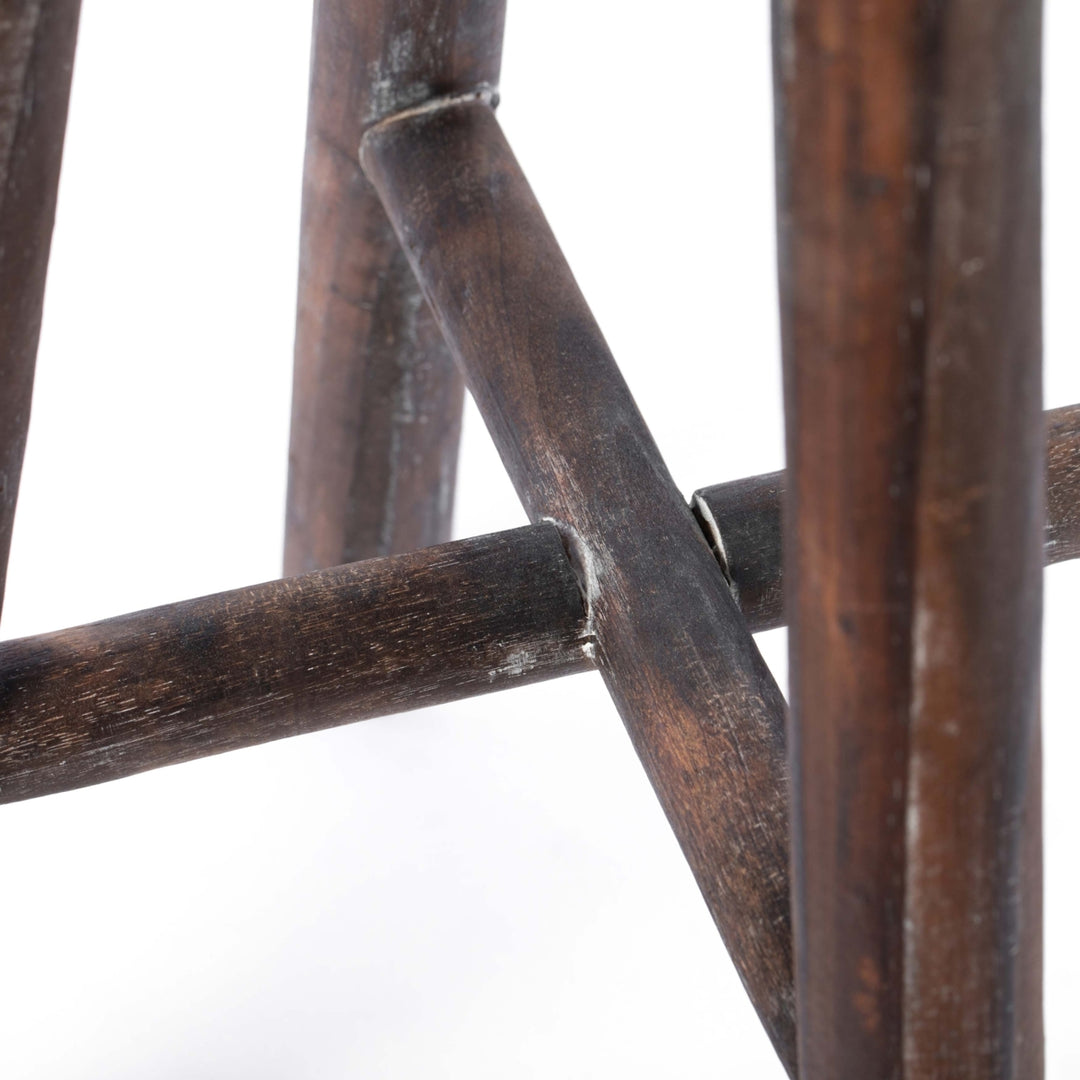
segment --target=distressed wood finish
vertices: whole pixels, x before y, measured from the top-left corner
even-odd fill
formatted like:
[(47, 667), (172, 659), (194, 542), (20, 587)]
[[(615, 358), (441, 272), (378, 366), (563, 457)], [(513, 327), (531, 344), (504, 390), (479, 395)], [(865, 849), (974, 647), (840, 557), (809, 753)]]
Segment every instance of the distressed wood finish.
[(782, 561), (782, 505), (785, 489), (785, 473), (781, 471), (737, 480), (703, 489), (694, 494), (691, 507), (725, 573), (741, 611), (754, 631), (772, 629), (784, 625), (784, 607)]
[[(782, 508), (786, 487), (786, 475), (783, 471), (735, 480), (701, 489), (693, 496), (692, 507), (723, 568), (748, 625), (756, 633), (785, 625), (782, 548)], [(1080, 405), (1071, 405), (1046, 412), (1046, 490), (1047, 512), (1043, 550), (1044, 563), (1049, 565), (1080, 557)]]
[(1042, 883), (1025, 874), (1025, 864), (1042, 857), (1039, 822), (1025, 819), (1023, 807), (1041, 802), (1041, 776), (1027, 767), (1039, 744), (1045, 431), (1042, 414), (1041, 167), (1042, 0), (955, 0), (940, 10), (930, 194), (932, 213), (926, 304), (925, 366), (916, 530), (912, 709), (909, 741), (904, 1030), (904, 1066), (910, 1077), (1039, 1079), (1043, 1072), (1041, 963), (1041, 913), (1034, 905)]
[(391, 558), (374, 560), (154, 609), (42, 636), (0, 643), (0, 803), (67, 790), (270, 740), (592, 668), (582, 597), (554, 527), (532, 526)]
[(777, 78), (781, 285), (789, 464), (787, 573), (791, 644), (794, 905), (800, 1069), (806, 1079), (1038, 1077), (1042, 1059), (1035, 904), (1027, 897), (1022, 941), (1020, 866), (1037, 864), (1037, 822), (1021, 808), (1034, 797), (1027, 764), (1037, 738), (1042, 542), (1039, 136), (1041, 9), (1038, 0), (895, 0), (870, 6), (854, 0), (796, 0), (777, 4)]
[(488, 106), (475, 101), (404, 116), (371, 128), (360, 156), (380, 195), (530, 516), (557, 522), (585, 591), (604, 678), (759, 1014), (788, 1069), (793, 1069), (794, 1036), (789, 939), (784, 702), (731, 598), (722, 573), (673, 483), (534, 198)]
[(1080, 404), (1053, 410), (1047, 414), (1048, 425), (1046, 507), (1047, 512), (1046, 561), (1052, 563), (1080, 557)]
[[(125, 744), (136, 741), (141, 752), (110, 755), (94, 750), (92, 772), (80, 767), (57, 777), (49, 791), (117, 778), (136, 772), (411, 707), (410, 694), (419, 693), (418, 705), (504, 689), (535, 680), (573, 674), (593, 667), (576, 579), (552, 525), (540, 524), (412, 554), (172, 605), (54, 634), (0, 643), (0, 713), (11, 708), (22, 730), (19, 768), (34, 776), (51, 768), (55, 744), (78, 742), (87, 732), (112, 730), (122, 718)], [(706, 488), (698, 493), (722, 531), (732, 590), (753, 633), (782, 624), (782, 577), (778, 563), (783, 475), (774, 473)], [(387, 591), (391, 582), (407, 596), (408, 647), (432, 666), (438, 677), (417, 686), (416, 667), (401, 666), (401, 686), (385, 678), (387, 670), (352, 666), (347, 659), (358, 627), (367, 634), (382, 610), (396, 604)], [(1059, 496), (1080, 472), (1080, 407), (1049, 412), (1051, 483), (1059, 477)], [(234, 645), (215, 678), (212, 693), (199, 688), (206, 676), (203, 650), (183, 645), (195, 617), (224, 636), (239, 626), (253, 647)], [(307, 660), (279, 673), (291, 702), (266, 689), (265, 668), (295, 658), (285, 642), (298, 610), (322, 656), (336, 659), (309, 675)], [(1080, 556), (1080, 490), (1058, 508), (1074, 512), (1065, 522), (1052, 517), (1047, 523), (1046, 562)], [(477, 605), (468, 592), (454, 594), (448, 577), (463, 566), (473, 578), (488, 574), (484, 623), (466, 643), (447, 640), (446, 627), (469, 624)], [(2, 777), (11, 763), (4, 755), (13, 731), (0, 727), (0, 801), (42, 794), (30, 784), (18, 795)], [(431, 588), (440, 608), (423, 609), (423, 590)], [(143, 654), (132, 649), (143, 633), (153, 645)], [(136, 709), (128, 711), (123, 694), (135, 695)], [(1032, 871), (1024, 879), (1040, 885), (1041, 875)], [(122, 652), (126, 659), (115, 671), (108, 671)], [(1039, 814), (1037, 797), (1024, 813)]]
[(3, 5), (0, 21), (0, 389), (0, 606), (2, 601), (19, 484), (30, 413), (34, 371), (67, 114), (80, 4), (79, 0), (11, 0)]
[(384, 115), (442, 94), (481, 91), (493, 93), (498, 80), (504, 12), (504, 0), (318, 0), (315, 14), (301, 231), (300, 266), (284, 572), (294, 574), (367, 558), (412, 550), (449, 540), (463, 395), (462, 379), (439, 334), (374, 191), (360, 171), (357, 155), (363, 129)]

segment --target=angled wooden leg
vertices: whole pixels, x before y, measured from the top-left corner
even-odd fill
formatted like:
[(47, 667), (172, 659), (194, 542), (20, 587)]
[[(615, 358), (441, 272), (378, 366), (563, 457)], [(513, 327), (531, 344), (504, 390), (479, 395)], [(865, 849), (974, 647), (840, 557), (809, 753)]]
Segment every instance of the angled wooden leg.
[(777, 5), (781, 255), (788, 456), (787, 597), (791, 645), (794, 899), (800, 1071), (807, 1080), (1035, 1078), (1041, 1075), (1038, 881), (1039, 849), (1036, 774), (1041, 599), (1042, 477), (1040, 235), (1040, 0), (898, 0), (870, 5), (857, 0), (798, 0)]
[(79, 0), (16, 0), (5, 4), (0, 22), (0, 606), (2, 602), (20, 476), (30, 413), (34, 369), (41, 322), (42, 306), (55, 209), (80, 5)]
[(449, 539), (464, 387), (372, 188), (360, 171), (357, 154), (363, 127), (383, 115), (445, 93), (493, 92), (498, 80), (504, 10), (503, 0), (424, 0), (407, 4), (386, 0), (318, 0), (315, 15), (301, 233), (300, 268), (284, 572), (294, 574), (365, 558), (417, 549)]
[(783, 698), (757, 651), (709, 548), (671, 478), (490, 108), (476, 101), (402, 115), (370, 128), (363, 141), (362, 160), (380, 193), (529, 515), (557, 523), (579, 575), (597, 642), (598, 665), (747, 990), (788, 1070), (795, 1068), (788, 886), (787, 795)]

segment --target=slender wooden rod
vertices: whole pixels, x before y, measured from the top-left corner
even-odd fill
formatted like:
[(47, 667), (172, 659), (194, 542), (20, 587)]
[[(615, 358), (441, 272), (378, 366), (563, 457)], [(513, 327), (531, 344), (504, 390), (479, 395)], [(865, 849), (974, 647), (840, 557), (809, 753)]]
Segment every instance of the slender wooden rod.
[[(691, 504), (728, 577), (745, 618), (755, 633), (785, 625), (782, 547), (782, 508), (786, 487), (786, 473), (775, 472), (707, 487), (696, 492)], [(1046, 490), (1047, 512), (1042, 556), (1046, 566), (1080, 557), (1080, 404), (1053, 409), (1043, 414), (1046, 431)]]
[(54, 217), (81, 0), (15, 0), (4, 4), (0, 26), (0, 602), (2, 606), (7, 564), (29, 419), (45, 283)]
[(789, 466), (785, 566), (791, 654), (793, 884), (800, 1074), (805, 1080), (1038, 1078), (1042, 1072), (1038, 883), (1021, 876), (1038, 862), (1038, 778), (1028, 766), (1037, 751), (1043, 521), (1040, 292), (1040, 0), (887, 0), (787, 0), (776, 4), (781, 299)]
[(924, 365), (916, 511), (912, 693), (906, 799), (904, 1062), (905, 1077), (1037, 1080), (1044, 1074), (1041, 881), (1031, 864), (1041, 861), (1041, 774), (1030, 765), (1040, 754), (1045, 437), (1042, 409), (1041, 84), (1042, 0), (954, 0), (937, 12), (933, 145), (928, 147), (930, 236), (927, 246)]
[(787, 787), (783, 700), (727, 590), (722, 573), (672, 481), (520, 168), (488, 106), (475, 100), (401, 115), (368, 130), (360, 159), (371, 177), (529, 514), (557, 522), (585, 590), (602, 673), (749, 994), (788, 1070), (795, 1067), (788, 896)]
[(373, 557), (410, 551), (449, 540), (464, 387), (372, 188), (361, 172), (356, 155), (364, 128), (392, 111), (418, 105), (438, 93), (493, 90), (498, 82), (505, 0), (320, 0), (315, 6), (307, 142), (304, 170), (297, 321), (284, 572), (294, 574)]
[(532, 526), (385, 559), (378, 559), (163, 607), (37, 637), (0, 643), (0, 803), (63, 791), (270, 740), (585, 670), (593, 666), (582, 597), (554, 527)]
[[(344, 723), (582, 671), (593, 667), (578, 585), (553, 525), (539, 524), (397, 557), (334, 569), (153, 609), (41, 636), (0, 642), (0, 802), (33, 797)], [(733, 591), (752, 632), (774, 627), (782, 607), (778, 533), (783, 474), (769, 474), (702, 490), (723, 533)], [(1059, 493), (1050, 505), (1073, 512), (1047, 524), (1047, 562), (1080, 554), (1080, 406), (1050, 412), (1049, 481)], [(56, 748), (64, 747), (64, 766), (57, 765)], [(412, 652), (419, 666), (401, 661)], [(388, 638), (380, 652), (381, 625)]]

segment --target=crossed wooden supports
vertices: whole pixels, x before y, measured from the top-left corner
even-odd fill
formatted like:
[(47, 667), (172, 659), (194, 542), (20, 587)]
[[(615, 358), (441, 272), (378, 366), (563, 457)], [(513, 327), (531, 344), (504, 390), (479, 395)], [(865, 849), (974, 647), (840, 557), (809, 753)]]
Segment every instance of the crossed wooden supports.
[[(586, 669), (600, 669), (747, 989), (789, 1073), (807, 1077), (1037, 1076), (1041, 1071), (1037, 674), (1041, 563), (1080, 556), (1080, 406), (1040, 414), (1038, 1), (794, 0), (776, 12), (782, 302), (791, 471), (702, 489), (689, 508), (673, 483), (494, 116), (503, 16), (501, 0), (319, 0), (316, 12), (302, 232), (286, 569), (296, 577), (0, 646), (0, 802), (41, 795), (297, 733)], [(15, 269), (5, 241), (0, 273), (18, 285), (4, 311), (4, 381), (19, 388), (0, 417), (5, 459), (4, 556), (25, 426), (78, 3), (26, 2), (0, 38), (9, 67), (41, 65), (51, 111), (20, 108), (26, 79), (6, 78), (0, 105), (7, 169), (0, 229), (34, 257)], [(464, 377), (534, 525), (447, 544)], [(793, 718), (754, 645), (751, 632), (778, 625), (792, 617)], [(35, 213), (20, 207), (27, 159), (38, 162)]]

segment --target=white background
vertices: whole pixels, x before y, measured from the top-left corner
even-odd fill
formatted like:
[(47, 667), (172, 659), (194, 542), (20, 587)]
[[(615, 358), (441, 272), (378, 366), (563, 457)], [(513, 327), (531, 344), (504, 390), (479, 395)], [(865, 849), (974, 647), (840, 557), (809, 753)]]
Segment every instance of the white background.
[[(730, 1077), (782, 1076), (597, 676), (591, 675), (291, 740), (0, 810), (0, 1076), (28, 1078)], [(310, 4), (277, 0), (191, 0), (180, 7), (133, 0), (85, 0), (31, 428), (2, 631), (8, 638), (277, 577), (281, 550)], [(682, 490), (782, 466), (767, 3), (511, 2), (500, 115)], [(1080, 950), (1076, 869), (1080, 564), (1048, 570), (1045, 684), (1047, 835), (1047, 1001), (1050, 1077), (1076, 1076), (1080, 1061), (1074, 1030)], [(1076, 119), (1080, 4), (1047, 0), (1047, 406), (1080, 400)], [(462, 537), (525, 521), (475, 412), (467, 414), (456, 531)], [(779, 676), (785, 673), (783, 634), (758, 639)]]

